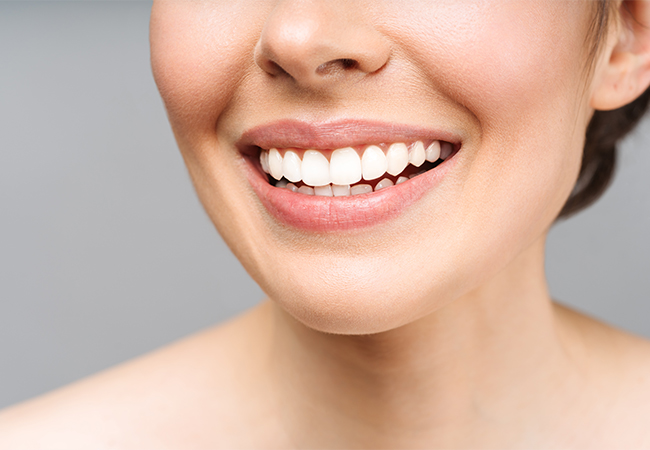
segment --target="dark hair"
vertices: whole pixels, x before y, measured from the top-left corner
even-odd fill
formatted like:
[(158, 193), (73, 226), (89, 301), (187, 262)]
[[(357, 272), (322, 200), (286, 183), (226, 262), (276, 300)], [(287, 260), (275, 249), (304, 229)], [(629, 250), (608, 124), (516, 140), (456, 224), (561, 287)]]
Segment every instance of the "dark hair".
[[(558, 218), (565, 218), (589, 206), (599, 198), (610, 184), (616, 167), (617, 151), (616, 146), (618, 142), (634, 128), (646, 111), (650, 98), (650, 88), (632, 102), (620, 108), (609, 111), (595, 111), (587, 128), (581, 166), (576, 185), (560, 213)], [(591, 47), (588, 60), (593, 64), (597, 58), (601, 42), (606, 33), (612, 14), (612, 5), (615, 3), (610, 0), (599, 0), (596, 4), (597, 9), (590, 29)]]

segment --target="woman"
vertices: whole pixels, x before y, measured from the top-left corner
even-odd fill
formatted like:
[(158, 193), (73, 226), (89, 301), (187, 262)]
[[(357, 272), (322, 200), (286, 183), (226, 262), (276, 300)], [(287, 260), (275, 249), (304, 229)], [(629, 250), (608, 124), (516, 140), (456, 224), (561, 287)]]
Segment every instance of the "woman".
[[(176, 137), (203, 206), (230, 247), (270, 299), (239, 318), (127, 364), (8, 411), (0, 417), (0, 448), (135, 448), (650, 448), (646, 417), (650, 414), (649, 343), (553, 304), (547, 290), (543, 267), (545, 234), (558, 215), (574, 212), (599, 194), (611, 173), (613, 142), (640, 117), (650, 77), (650, 5), (644, 1), (608, 2), (577, 1), (391, 2), (328, 0), (231, 1), (227, 2), (156, 2), (151, 23), (152, 67)], [(594, 112), (614, 110), (634, 102), (625, 114)]]

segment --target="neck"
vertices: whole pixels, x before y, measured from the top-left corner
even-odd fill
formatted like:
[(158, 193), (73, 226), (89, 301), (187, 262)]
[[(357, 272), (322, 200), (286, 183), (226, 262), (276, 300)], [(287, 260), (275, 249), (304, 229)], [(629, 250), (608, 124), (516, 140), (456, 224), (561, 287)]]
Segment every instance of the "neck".
[[(298, 322), (278, 307), (272, 306), (275, 332), (273, 361), (278, 393), (283, 405), (283, 419), (297, 443), (308, 447), (317, 442), (333, 447), (408, 447), (422, 444), (447, 446), (485, 444), (493, 436), (495, 440), (522, 428), (514, 425), (521, 421), (546, 420), (544, 415), (553, 416), (553, 407), (557, 405), (558, 386), (569, 383), (570, 362), (564, 350), (562, 335), (547, 288), (544, 272), (544, 243), (543, 238), (524, 252), (503, 271), (487, 283), (431, 314), (405, 326), (379, 334), (356, 336), (326, 334), (311, 329)], [(508, 436), (512, 440), (522, 436)]]

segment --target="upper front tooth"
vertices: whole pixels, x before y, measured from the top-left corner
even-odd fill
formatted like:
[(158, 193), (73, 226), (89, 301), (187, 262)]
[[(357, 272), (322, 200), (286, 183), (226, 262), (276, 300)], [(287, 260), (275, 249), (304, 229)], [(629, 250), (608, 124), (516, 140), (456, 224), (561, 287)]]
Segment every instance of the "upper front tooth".
[(283, 159), (281, 155), (277, 149), (273, 148), (269, 152), (269, 171), (272, 177), (279, 181), (283, 175)]
[(306, 150), (303, 156), (301, 171), (302, 173), (302, 181), (306, 184), (312, 186), (322, 186), (330, 183), (330, 177), (329, 162), (323, 154), (314, 150)]
[(329, 166), (331, 183), (339, 185), (348, 185), (360, 181), (361, 177), (361, 160), (356, 152), (353, 148), (349, 147), (347, 148), (337, 149), (332, 153)]
[(301, 160), (299, 156), (293, 151), (290, 150), (285, 152), (284, 157), (282, 163), (282, 170), (285, 178), (292, 182), (297, 182), (302, 179), (301, 174)]
[(440, 142), (436, 140), (431, 143), (427, 148), (425, 153), (426, 155), (426, 160), (430, 162), (434, 162), (438, 160), (440, 156), (440, 151), (441, 149)]
[(387, 172), (391, 175), (397, 175), (405, 169), (409, 162), (408, 157), (408, 149), (405, 143), (395, 143), (390, 146), (386, 155), (387, 161)]
[(414, 146), (413, 146), (409, 155), (409, 162), (413, 165), (417, 167), (421, 166), (424, 162), (426, 158), (425, 150), (424, 145), (421, 141), (417, 141)]
[(363, 179), (368, 180), (376, 179), (384, 175), (387, 169), (387, 158), (383, 151), (377, 146), (372, 145), (367, 147), (363, 154), (361, 161), (363, 172)]

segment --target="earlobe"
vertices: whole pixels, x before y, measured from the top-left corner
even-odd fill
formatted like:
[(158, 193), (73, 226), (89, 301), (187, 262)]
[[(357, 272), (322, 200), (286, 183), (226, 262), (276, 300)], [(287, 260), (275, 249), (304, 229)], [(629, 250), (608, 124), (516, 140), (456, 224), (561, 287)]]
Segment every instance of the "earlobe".
[(617, 16), (613, 18), (618, 23), (610, 24), (613, 28), (594, 75), (595, 82), (591, 97), (590, 106), (596, 110), (611, 110), (619, 108), (633, 101), (645, 91), (650, 84), (650, 0), (627, 0), (621, 3)]

